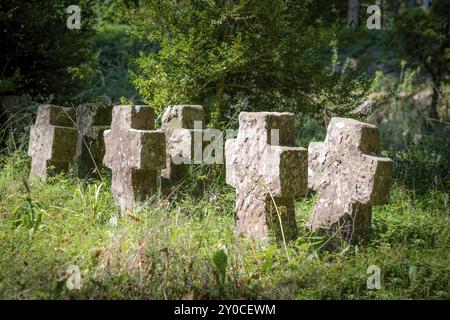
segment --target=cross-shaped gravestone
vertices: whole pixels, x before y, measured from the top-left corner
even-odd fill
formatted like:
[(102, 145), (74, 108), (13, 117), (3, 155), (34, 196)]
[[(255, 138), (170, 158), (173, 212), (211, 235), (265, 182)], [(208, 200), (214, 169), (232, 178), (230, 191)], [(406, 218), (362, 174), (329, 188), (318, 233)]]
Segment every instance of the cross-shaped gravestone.
[(354, 242), (365, 237), (371, 225), (372, 206), (384, 204), (389, 201), (389, 190), (392, 180), (393, 161), (388, 158), (377, 156), (380, 152), (379, 132), (376, 126), (345, 118), (333, 118), (329, 124), (326, 138), (324, 142), (314, 142), (309, 144), (309, 167), (308, 171), (309, 181), (309, 187), (317, 192), (317, 203), (313, 213), (308, 223), (311, 228), (322, 230), (329, 234), (347, 242)]
[(297, 231), (294, 206), (294, 196), (306, 194), (307, 190), (307, 150), (294, 145), (294, 115), (290, 113), (262, 112), (242, 112), (239, 116), (239, 132), (236, 139), (228, 139), (225, 146), (226, 162), (226, 182), (236, 189), (236, 230), (251, 239), (266, 241), (271, 227), (278, 239), (290, 240), (296, 237)]
[(30, 127), (30, 137), (28, 153), (32, 159), (31, 164), (31, 176), (36, 176), (45, 181), (47, 173), (47, 168), (50, 166), (54, 167), (56, 173), (67, 169), (69, 164), (73, 159), (76, 153), (77, 131), (73, 126), (75, 120), (73, 110), (53, 105), (38, 105), (36, 123)]
[(158, 170), (165, 166), (165, 139), (164, 132), (160, 130), (151, 130), (154, 126), (154, 122), (155, 114), (152, 108), (148, 106), (138, 106), (124, 105), (113, 107), (111, 130), (105, 131), (104, 135), (106, 152), (103, 163), (112, 170), (112, 192), (115, 199), (118, 203), (123, 213), (134, 208), (135, 201), (148, 196), (152, 194), (156, 191)]
[[(193, 164), (194, 150), (194, 121), (202, 122), (204, 118), (202, 105), (175, 105), (173, 106), (168, 106), (165, 111), (162, 118), (162, 129), (164, 130), (166, 138), (166, 166), (161, 172), (161, 182), (163, 186), (169, 186), (179, 181), (187, 175), (189, 164)], [(202, 147), (201, 140), (198, 147)]]
[(102, 163), (105, 152), (104, 136), (104, 132), (110, 128), (112, 119), (112, 107), (107, 105), (84, 104), (79, 106), (77, 110), (78, 142), (77, 144), (78, 176), (82, 177), (93, 176), (98, 176), (99, 171), (102, 167)]

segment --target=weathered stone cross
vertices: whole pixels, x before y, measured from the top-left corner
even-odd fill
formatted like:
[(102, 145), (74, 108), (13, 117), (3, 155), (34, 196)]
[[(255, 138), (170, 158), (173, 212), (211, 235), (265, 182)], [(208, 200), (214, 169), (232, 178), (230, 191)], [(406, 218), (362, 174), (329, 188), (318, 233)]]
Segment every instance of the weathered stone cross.
[(380, 205), (389, 202), (389, 190), (392, 179), (393, 162), (388, 158), (376, 156), (380, 151), (379, 133), (376, 126), (345, 118), (333, 118), (329, 124), (326, 138), (324, 142), (314, 142), (309, 144), (309, 167), (308, 172), (310, 188), (317, 191), (318, 197), (316, 206), (308, 224), (311, 228), (322, 230), (331, 235), (335, 235), (339, 239), (349, 242), (354, 242), (365, 237), (371, 225), (372, 205)]
[[(168, 106), (165, 111), (162, 118), (162, 129), (164, 130), (166, 138), (166, 167), (161, 172), (161, 182), (163, 186), (169, 186), (185, 177), (188, 171), (189, 165), (193, 163), (194, 151), (194, 121), (203, 121), (204, 117), (203, 112), (203, 107), (200, 105), (175, 105), (173, 106)], [(202, 147), (201, 140), (200, 143), (200, 148)]]
[(278, 239), (292, 240), (297, 234), (297, 228), (295, 220), (294, 196), (305, 194), (307, 190), (307, 150), (294, 145), (294, 117), (293, 113), (257, 112), (253, 113), (241, 112), (239, 118), (239, 132), (236, 139), (228, 139), (225, 146), (226, 162), (226, 182), (236, 189), (236, 212), (237, 216), (236, 227), (237, 231), (252, 239), (266, 241), (269, 234), (269, 229), (273, 230)]
[(112, 118), (112, 107), (105, 105), (84, 104), (79, 106), (77, 110), (78, 142), (77, 143), (78, 177), (84, 177), (90, 176), (97, 176), (102, 166), (102, 162), (105, 154), (104, 131), (110, 129)]
[(36, 122), (30, 129), (30, 136), (28, 154), (32, 159), (31, 166), (31, 176), (36, 176), (45, 181), (48, 166), (54, 166), (56, 173), (67, 169), (69, 164), (73, 159), (76, 153), (77, 131), (74, 127), (74, 113), (72, 109), (59, 107), (54, 105), (40, 105), (38, 108)]
[(165, 139), (164, 132), (160, 130), (151, 130), (154, 126), (154, 122), (155, 114), (152, 108), (148, 106), (139, 106), (123, 105), (113, 107), (112, 122), (111, 129), (104, 132), (106, 153), (103, 161), (105, 165), (112, 170), (112, 193), (120, 208), (123, 213), (134, 208), (135, 201), (142, 197), (147, 197), (156, 191), (158, 170), (164, 167), (165, 163)]

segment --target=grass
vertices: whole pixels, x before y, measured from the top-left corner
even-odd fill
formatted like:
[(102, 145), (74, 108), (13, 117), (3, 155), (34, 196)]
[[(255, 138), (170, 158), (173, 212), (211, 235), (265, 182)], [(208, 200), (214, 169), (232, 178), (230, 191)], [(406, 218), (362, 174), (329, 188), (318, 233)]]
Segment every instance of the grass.
[[(266, 298), (281, 299), (450, 299), (449, 197), (447, 193), (434, 191), (418, 194), (398, 183), (391, 189), (391, 204), (373, 208), (373, 230), (367, 242), (345, 247), (337, 252), (327, 252), (324, 248), (324, 240), (310, 233), (304, 226), (314, 204), (314, 196), (298, 199), (296, 203), (299, 237), (285, 248), (281, 245), (274, 244), (264, 247), (233, 234), (234, 191), (228, 187), (217, 183), (205, 188), (201, 194), (180, 190), (171, 202), (158, 195), (150, 200), (131, 216), (121, 218), (113, 202), (108, 182), (80, 180), (69, 174), (52, 177), (44, 184), (37, 181), (28, 181), (29, 161), (24, 153), (17, 152), (0, 159), (0, 299), (73, 299), (78, 298), (101, 299), (211, 299), (215, 298), (256, 299)], [(367, 268), (375, 264), (381, 269), (381, 290), (367, 289)], [(70, 290), (67, 285), (72, 279), (73, 265), (81, 271), (81, 290)]]

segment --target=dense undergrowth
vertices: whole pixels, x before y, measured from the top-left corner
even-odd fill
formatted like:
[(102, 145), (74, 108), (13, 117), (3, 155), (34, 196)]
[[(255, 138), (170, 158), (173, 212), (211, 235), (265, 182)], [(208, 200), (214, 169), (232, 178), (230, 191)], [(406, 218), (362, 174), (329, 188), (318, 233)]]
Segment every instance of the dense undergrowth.
[[(24, 299), (113, 298), (188, 299), (226, 298), (338, 299), (450, 299), (449, 198), (447, 193), (438, 191), (416, 192), (397, 182), (391, 189), (391, 204), (374, 208), (372, 232), (367, 242), (345, 247), (335, 252), (326, 251), (326, 240), (311, 234), (304, 226), (316, 199), (311, 195), (296, 200), (296, 211), (300, 237), (286, 246), (273, 244), (266, 247), (253, 243), (233, 234), (234, 191), (221, 183), (206, 184), (194, 193), (188, 183), (169, 201), (161, 195), (151, 199), (132, 215), (120, 218), (111, 196), (108, 175), (102, 180), (82, 181), (70, 174), (51, 177), (45, 185), (37, 181), (27, 181), (29, 160), (22, 151), (1, 158), (0, 187), (0, 298)], [(368, 268), (372, 265), (379, 266), (381, 273), (381, 290), (367, 288)], [(67, 285), (78, 268), (81, 273), (81, 290), (70, 290)]]

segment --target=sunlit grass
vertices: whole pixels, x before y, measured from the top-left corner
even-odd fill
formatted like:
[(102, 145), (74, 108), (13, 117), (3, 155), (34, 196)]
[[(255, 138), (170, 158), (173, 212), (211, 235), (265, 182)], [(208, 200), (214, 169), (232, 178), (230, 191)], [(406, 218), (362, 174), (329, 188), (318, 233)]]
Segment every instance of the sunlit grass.
[[(145, 203), (131, 216), (121, 218), (113, 202), (107, 180), (82, 181), (69, 174), (52, 177), (44, 184), (37, 181), (28, 181), (29, 193), (24, 185), (27, 180), (29, 161), (22, 152), (2, 158), (0, 173), (0, 298), (51, 298), (55, 299), (82, 298), (176, 299), (183, 298), (205, 299), (210, 298), (363, 299), (381, 298), (396, 299), (448, 299), (450, 273), (449, 238), (449, 197), (445, 192), (433, 191), (419, 194), (396, 183), (392, 189), (390, 204), (373, 209), (373, 230), (367, 242), (345, 248), (336, 252), (325, 252), (324, 240), (309, 232), (304, 226), (314, 204), (314, 196), (296, 199), (296, 208), (299, 237), (288, 245), (289, 262), (283, 246), (275, 244), (264, 246), (247, 241), (233, 233), (234, 191), (228, 187), (216, 184), (204, 190), (203, 194), (180, 190), (171, 202), (159, 196)], [(372, 264), (381, 267), (381, 290), (367, 290), (367, 268)], [(65, 285), (70, 276), (67, 272), (70, 265), (79, 266), (83, 280), (81, 290), (71, 290)], [(30, 224), (31, 209), (41, 217), (38, 223)], [(411, 265), (416, 268), (415, 280), (410, 275)], [(226, 262), (213, 258), (222, 256), (226, 254)]]

